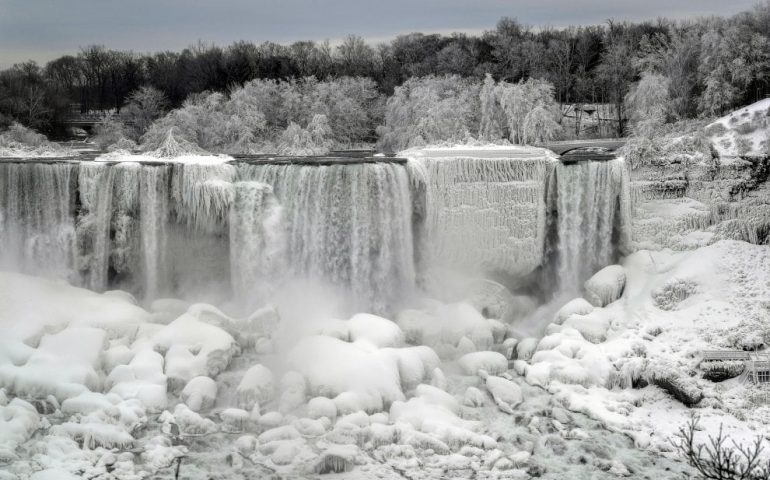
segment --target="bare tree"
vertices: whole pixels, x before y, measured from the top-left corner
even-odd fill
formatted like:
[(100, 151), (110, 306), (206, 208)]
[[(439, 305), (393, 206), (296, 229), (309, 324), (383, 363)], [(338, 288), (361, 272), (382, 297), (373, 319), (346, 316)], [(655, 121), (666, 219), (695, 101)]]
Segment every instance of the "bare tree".
[(764, 449), (763, 438), (759, 435), (752, 444), (748, 446), (741, 445), (732, 440), (729, 445), (721, 424), (718, 435), (714, 436), (709, 435), (707, 443), (697, 443), (695, 438), (699, 420), (698, 416), (693, 416), (688, 423), (682, 426), (672, 443), (679, 453), (685, 457), (690, 465), (696, 469), (700, 477), (705, 480), (770, 480), (770, 461), (764, 462), (761, 455)]

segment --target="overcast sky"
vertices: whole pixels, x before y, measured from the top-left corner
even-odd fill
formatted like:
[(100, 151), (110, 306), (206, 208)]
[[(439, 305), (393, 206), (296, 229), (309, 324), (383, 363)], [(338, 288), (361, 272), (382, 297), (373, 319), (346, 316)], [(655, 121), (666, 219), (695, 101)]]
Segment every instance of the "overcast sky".
[(456, 31), (475, 33), (492, 28), (501, 16), (510, 16), (532, 26), (556, 26), (604, 23), (607, 19), (626, 20), (654, 19), (658, 17), (681, 18), (692, 16), (729, 15), (751, 8), (756, 0), (382, 0), (376, 1), (354, 0), (0, 0), (0, 69), (31, 58), (42, 63), (63, 54), (76, 52), (81, 45), (102, 44), (112, 48), (140, 51), (179, 50), (200, 40), (224, 45), (237, 40), (291, 42), (298, 40), (338, 40), (349, 34), (358, 34), (373, 42), (388, 40), (399, 34), (417, 31), (446, 33)]

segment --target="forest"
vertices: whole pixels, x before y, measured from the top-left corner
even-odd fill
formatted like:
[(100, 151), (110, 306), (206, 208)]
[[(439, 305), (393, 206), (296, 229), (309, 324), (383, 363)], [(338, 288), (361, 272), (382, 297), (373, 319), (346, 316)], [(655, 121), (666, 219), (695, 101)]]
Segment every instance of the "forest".
[[(171, 125), (179, 128), (187, 139), (216, 151), (218, 142), (240, 143), (242, 151), (260, 151), (266, 142), (277, 152), (283, 143), (297, 145), (348, 147), (380, 141), (380, 146), (395, 149), (436, 140), (504, 137), (516, 144), (553, 136), (567, 105), (610, 104), (617, 118), (614, 134), (627, 134), (634, 115), (647, 114), (647, 105), (631, 111), (635, 94), (646, 85), (648, 94), (666, 100), (663, 110), (652, 112), (664, 122), (718, 115), (770, 95), (770, 1), (731, 17), (710, 17), (684, 21), (663, 19), (634, 23), (609, 20), (603, 25), (541, 29), (521, 24), (514, 18), (502, 18), (494, 28), (476, 37), (459, 33), (448, 35), (414, 33), (397, 37), (389, 43), (370, 45), (362, 37), (350, 36), (340, 43), (301, 41), (287, 45), (242, 41), (226, 46), (198, 43), (180, 52), (135, 53), (92, 44), (42, 65), (30, 60), (0, 72), (0, 129), (15, 122), (54, 138), (66, 138), (65, 120), (73, 109), (116, 115), (114, 123), (106, 122), (100, 133), (104, 147), (122, 138), (135, 142), (157, 141)], [(203, 112), (217, 117), (220, 132), (206, 131), (202, 125), (214, 125), (192, 117)], [(399, 131), (417, 126), (419, 139), (400, 137)], [(530, 95), (523, 108), (517, 97), (523, 91)], [(526, 134), (526, 113), (531, 113)], [(226, 121), (238, 117), (237, 126)]]

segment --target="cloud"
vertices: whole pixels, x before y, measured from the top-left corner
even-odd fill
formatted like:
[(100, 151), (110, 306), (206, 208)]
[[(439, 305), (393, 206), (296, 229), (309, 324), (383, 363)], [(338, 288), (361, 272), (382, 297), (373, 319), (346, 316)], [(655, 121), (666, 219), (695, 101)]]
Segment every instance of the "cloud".
[(501, 16), (516, 17), (525, 24), (536, 26), (556, 26), (604, 23), (607, 19), (628, 20), (654, 19), (658, 17), (679, 18), (710, 15), (729, 15), (751, 8), (755, 0), (647, 0), (643, 2), (624, 0), (383, 0), (375, 2), (359, 0), (174, 0), (0, 0), (0, 67), (31, 58), (42, 62), (90, 44), (102, 44), (114, 48), (140, 51), (177, 50), (201, 40), (225, 45), (236, 40), (289, 42), (300, 40), (338, 39), (352, 33), (374, 41), (385, 41), (399, 34), (417, 31), (440, 32), (462, 31), (474, 34), (493, 27)]

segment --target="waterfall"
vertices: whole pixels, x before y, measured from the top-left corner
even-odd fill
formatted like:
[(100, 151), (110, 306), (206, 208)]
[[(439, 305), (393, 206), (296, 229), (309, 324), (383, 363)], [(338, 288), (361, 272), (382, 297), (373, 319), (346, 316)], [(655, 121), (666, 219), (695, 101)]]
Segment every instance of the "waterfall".
[(80, 190), (84, 193), (83, 198), (84, 214), (79, 223), (79, 243), (85, 247), (82, 253), (86, 260), (87, 270), (87, 276), (86, 285), (93, 290), (101, 291), (107, 289), (108, 281), (112, 211), (113, 191), (116, 170), (105, 164), (90, 164), (81, 169), (80, 184)]
[(140, 177), (140, 222), (142, 261), (144, 279), (143, 286), (146, 299), (155, 299), (168, 292), (169, 284), (168, 244), (167, 225), (169, 218), (169, 193), (170, 167), (165, 165), (144, 165), (141, 170)]
[(16, 269), (28, 273), (75, 280), (76, 274), (76, 256), (75, 223), (71, 213), (74, 209), (74, 181), (77, 177), (78, 165), (74, 163), (0, 163), (0, 244), (2, 248), (0, 255), (0, 265), (4, 268)]
[(230, 214), (230, 268), (232, 289), (236, 299), (250, 307), (255, 308), (269, 301), (276, 285), (280, 283), (280, 278), (285, 262), (283, 223), (282, 210), (274, 194), (271, 186), (257, 182), (237, 182), (235, 186), (235, 195)]
[(621, 254), (625, 254), (630, 242), (630, 185), (626, 163), (621, 160), (605, 161), (586, 161), (568, 165), (560, 163), (555, 169), (556, 235), (557, 275), (561, 291), (579, 292), (584, 281), (600, 269), (615, 262)]
[(412, 208), (408, 177), (403, 166), (390, 163), (366, 163), (360, 164), (311, 166), (303, 165), (239, 165), (239, 176), (242, 180), (255, 181), (271, 185), (282, 207), (286, 230), (286, 256), (289, 260), (287, 274), (294, 277), (317, 279), (350, 291), (359, 306), (366, 306), (376, 312), (387, 312), (395, 301), (413, 288), (415, 275), (411, 224)]
[(422, 217), (416, 229), (419, 235), (418, 252), (422, 269), (447, 268), (473, 274), (499, 272), (515, 277), (525, 277), (543, 264), (546, 217), (545, 192), (546, 181), (556, 162), (552, 154), (544, 150), (515, 147), (494, 147), (475, 150), (441, 149), (427, 149), (409, 152), (409, 167), (421, 205), (415, 207), (416, 215)]
[(114, 288), (128, 290), (146, 301), (170, 294), (217, 303), (234, 297), (243, 306), (256, 307), (273, 297), (276, 290), (296, 280), (309, 280), (345, 293), (348, 308), (379, 313), (392, 312), (414, 288), (417, 274), (449, 269), (466, 276), (504, 274), (514, 287), (552, 273), (558, 277), (559, 288), (577, 292), (587, 278), (597, 270), (616, 261), (629, 245), (629, 184), (624, 163), (620, 160), (563, 165), (547, 150), (519, 147), (485, 147), (476, 149), (438, 148), (410, 151), (408, 161), (302, 162), (178, 163), (154, 164), (91, 162), (70, 163), (0, 162), (0, 237), (3, 247), (0, 266), (35, 274), (55, 275), (99, 291)]

